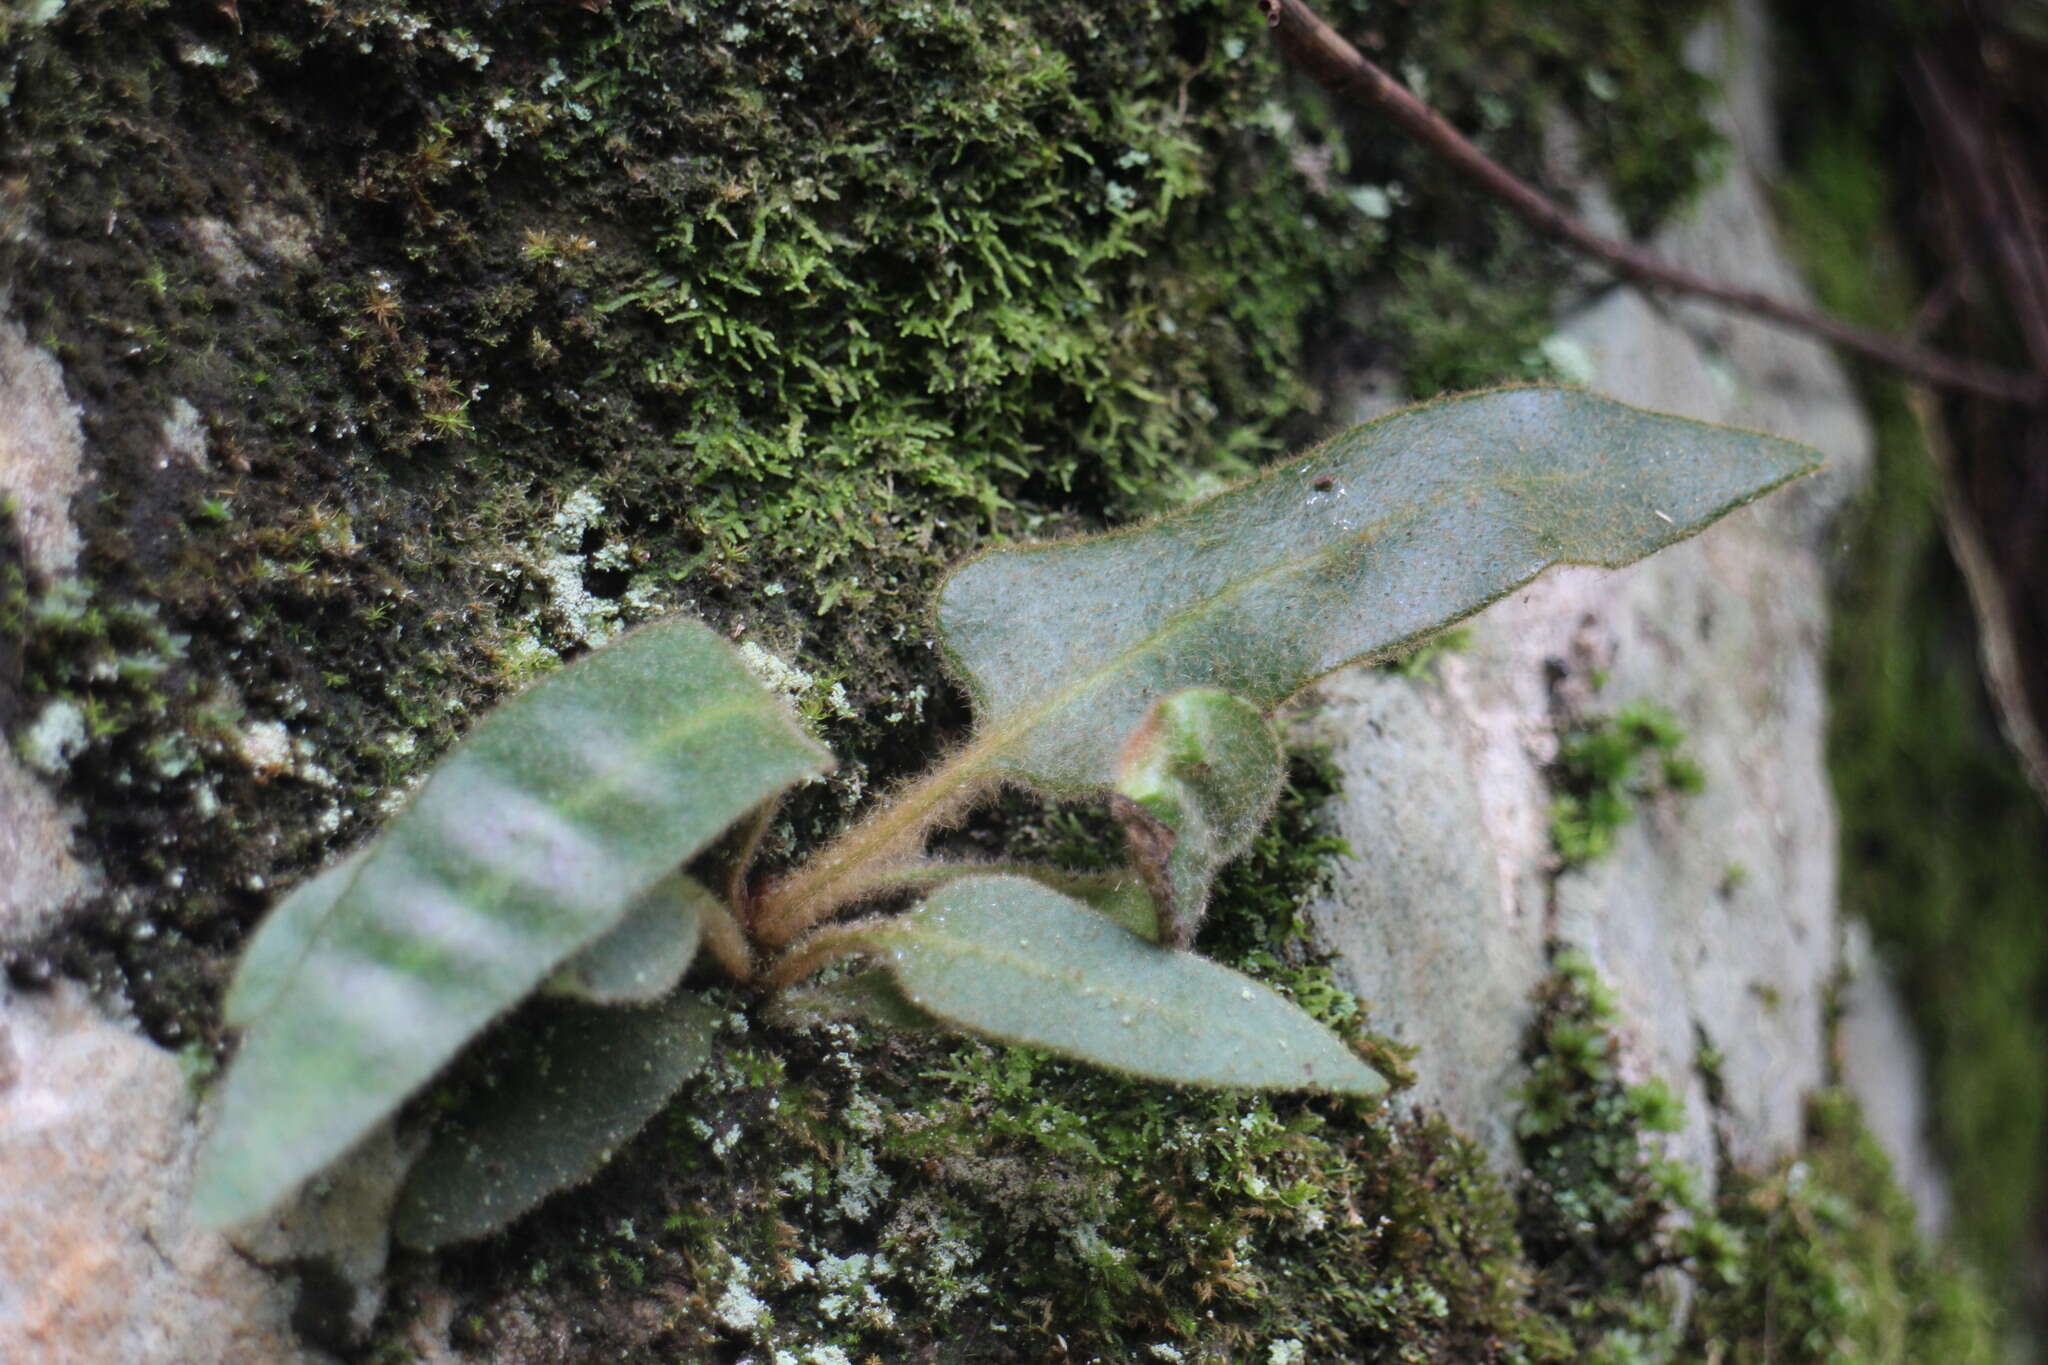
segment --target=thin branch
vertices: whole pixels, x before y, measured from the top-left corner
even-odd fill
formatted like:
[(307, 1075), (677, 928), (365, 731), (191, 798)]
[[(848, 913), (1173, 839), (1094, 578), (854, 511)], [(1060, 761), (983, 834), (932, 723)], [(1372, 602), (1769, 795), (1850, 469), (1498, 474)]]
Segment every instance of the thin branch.
[(2048, 374), (2023, 374), (1940, 353), (1793, 304), (1757, 291), (1733, 286), (1669, 264), (1637, 246), (1604, 238), (1482, 152), (1435, 112), (1333, 30), (1301, 0), (1258, 0), (1285, 57), (1330, 91), (1382, 113), (1413, 138), (1541, 232), (1601, 262), (1640, 286), (1708, 298), (1792, 329), (1813, 334), (1931, 384), (2026, 405), (2048, 404)]
[(1936, 406), (1923, 389), (1908, 389), (1908, 399), (1923, 434), (1928, 453), (1940, 476), (1942, 527), (1953, 557), (1960, 569), (1975, 618), (1984, 680), (2001, 728), (2027, 779), (2043, 802), (2048, 804), (2048, 742), (2028, 703), (2022, 655), (2006, 591), (1980, 525), (1957, 485), (1954, 456)]

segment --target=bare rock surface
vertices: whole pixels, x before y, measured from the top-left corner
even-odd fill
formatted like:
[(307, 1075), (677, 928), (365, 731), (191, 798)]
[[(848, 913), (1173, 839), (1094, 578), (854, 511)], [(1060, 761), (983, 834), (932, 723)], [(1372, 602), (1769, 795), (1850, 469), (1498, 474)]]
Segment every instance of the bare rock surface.
[(81, 545), (69, 514), (70, 501), (84, 487), (83, 442), (78, 411), (65, 392), (61, 371), (53, 357), (30, 342), (22, 325), (5, 312), (8, 299), (0, 294), (0, 494), (15, 503), (14, 523), (30, 569), (46, 578), (71, 571)]
[(290, 1329), (290, 1297), (278, 1281), (234, 1251), (223, 1236), (193, 1226), (185, 1209), (198, 1128), (177, 1059), (100, 1013), (75, 983), (59, 982), (50, 990), (0, 998), (0, 1360), (59, 1365), (285, 1365), (322, 1360), (301, 1346)]
[[(65, 391), (61, 370), (51, 355), (31, 344), (22, 325), (5, 312), (7, 299), (0, 294), (0, 499), (13, 505), (12, 523), (26, 570), (44, 581), (72, 572), (81, 544), (70, 515), (70, 502), (86, 484), (79, 413)], [(92, 877), (70, 852), (73, 821), (10, 748), (0, 745), (0, 947), (26, 942), (48, 929), (60, 914), (92, 887)], [(46, 726), (53, 749), (62, 748), (60, 725)], [(0, 661), (6, 657), (7, 643), (0, 639)]]
[(1927, 1239), (1940, 1239), (1950, 1229), (1952, 1209), (1946, 1180), (1930, 1139), (1931, 1115), (1924, 1086), (1924, 1057), (1906, 1010), (1873, 947), (1866, 925), (1853, 921), (1844, 927), (1844, 976), (1836, 999), (1840, 1014), (1836, 1042), (1842, 1081), (1857, 1097), (1870, 1132), (1889, 1159), (1898, 1183), (1914, 1203), (1918, 1230)]
[[(1420, 1049), (1411, 1104), (1441, 1110), (1510, 1170), (1521, 1050), (1552, 941), (1581, 947), (1618, 993), (1629, 1078), (1663, 1077), (1687, 1102), (1688, 1123), (1671, 1148), (1710, 1184), (1720, 1155), (1754, 1166), (1797, 1148), (1805, 1096), (1828, 1079), (1826, 996), (1841, 966), (1834, 813), (1824, 762), (1825, 559), (1831, 517), (1867, 473), (1873, 437), (1841, 367), (1822, 346), (1760, 323), (1611, 287), (1564, 319), (1552, 347), (1583, 365), (1589, 387), (1641, 406), (1764, 430), (1817, 446), (1829, 460), (1824, 473), (1646, 562), (1621, 571), (1558, 569), (1478, 617), (1468, 649), (1441, 657), (1428, 679), (1357, 669), (1328, 682), (1309, 724), (1330, 742), (1346, 782), (1337, 826), (1356, 852), (1313, 913), (1379, 1028)], [(1561, 871), (1548, 830), (1559, 730), (1641, 699), (1669, 709), (1706, 777), (1700, 794), (1649, 799), (1621, 831), (1611, 857)], [(1774, 234), (1758, 175), (1776, 165), (1751, 8), (1694, 46), (1702, 59), (1745, 53), (1721, 116), (1737, 150), (1733, 171), (1652, 245), (1673, 262), (1796, 298), (1806, 291)], [(1911, 1060), (1874, 1066), (1859, 1090), (1917, 1095)]]
[(35, 938), (93, 886), (93, 879), (70, 851), (75, 817), (61, 808), (40, 781), (7, 750), (0, 747), (0, 947), (22, 944)]

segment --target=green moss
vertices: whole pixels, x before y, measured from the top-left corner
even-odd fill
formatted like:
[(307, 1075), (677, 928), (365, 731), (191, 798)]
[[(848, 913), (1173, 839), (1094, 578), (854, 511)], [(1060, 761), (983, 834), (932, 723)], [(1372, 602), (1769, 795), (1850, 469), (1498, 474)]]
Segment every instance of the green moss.
[[(1979, 678), (1967, 593), (1943, 543), (1937, 477), (1904, 391), (1891, 378), (1862, 369), (1857, 376), (1878, 431), (1873, 479), (1852, 510), (1830, 645), (1830, 764), (1842, 814), (1842, 904), (1869, 921), (1881, 952), (1897, 973), (1926, 1047), (1937, 1136), (1953, 1183), (1960, 1238), (2001, 1283), (2038, 1217), (2048, 1156), (2048, 1100), (2039, 1083), (2040, 1059), (2048, 1050), (2048, 928), (2039, 911), (2048, 898), (2048, 822), (1998, 737)], [(1893, 187), (1886, 178), (1874, 128), (1845, 121), (1859, 102), (1846, 100), (1841, 122), (1817, 124), (1781, 202), (1789, 233), (1828, 308), (1873, 325), (1904, 331), (1912, 313), (1911, 279), (1888, 234)]]
[[(85, 718), (83, 760), (115, 746), (120, 738), (164, 713), (171, 701), (164, 685), (185, 652), (186, 639), (165, 629), (155, 603), (107, 599), (85, 581), (69, 578), (32, 593), (19, 566), (9, 565), (0, 571), (0, 626), (18, 646), (22, 701), (31, 708), (57, 700), (74, 704)], [(155, 776), (176, 777), (192, 759), (190, 744), (152, 755)]]
[(1622, 1361), (1660, 1357), (1668, 1351), (1674, 1313), (1673, 1286), (1657, 1278), (1663, 1268), (1683, 1266), (1698, 1279), (1712, 1281), (1736, 1274), (1743, 1247), (1698, 1196), (1694, 1173), (1661, 1158), (1653, 1136), (1679, 1131), (1684, 1107), (1660, 1077), (1630, 1086), (1620, 1077), (1614, 998), (1582, 952), (1563, 948), (1554, 956), (1555, 971), (1540, 991), (1517, 1130), (1527, 1175), (1519, 1188), (1519, 1230), (1536, 1271), (1535, 1303), (1555, 1319), (1579, 1359)]
[(1978, 1276), (1951, 1255), (1931, 1251), (1915, 1236), (1913, 1210), (1893, 1183), (1889, 1166), (1847, 1094), (1827, 1090), (1812, 1100), (1808, 1151), (1764, 1176), (1737, 1176), (1720, 1201), (1721, 1218), (1748, 1251), (1736, 1274), (1707, 1282), (1693, 1309), (1687, 1350), (1699, 1358), (1714, 1350), (1729, 1365), (1785, 1365), (1852, 1360), (1874, 1364), (1939, 1361), (1975, 1365), (2006, 1359), (1993, 1306)]
[(1447, 49), (1464, 48), (1482, 59), (1471, 64), (1447, 63), (1451, 80), (1469, 84), (1485, 124), (1496, 128), (1502, 121), (1491, 109), (1519, 104), (1521, 91), (1541, 87), (1587, 129), (1587, 159), (1612, 184), (1617, 203), (1635, 229), (1642, 231), (1714, 179), (1725, 162), (1726, 144), (1703, 114), (1715, 83), (1686, 64), (1682, 54), (1688, 34), (1718, 10), (1712, 0), (1616, 0), (1610, 4), (1503, 5), (1486, 0), (1458, 0), (1435, 8)]
[[(503, 1361), (541, 1359), (568, 1311), (594, 1359), (689, 1355), (750, 1343), (762, 1353), (840, 1348), (851, 1357), (910, 1358), (934, 1344), (955, 1361), (1038, 1359), (1050, 1349), (1107, 1361), (1262, 1359), (1297, 1342), (1311, 1358), (1466, 1360), (1499, 1359), (1514, 1341), (1550, 1339), (1526, 1312), (1512, 1200), (1469, 1147), (1435, 1122), (1394, 1121), (1348, 1104), (1295, 1097), (1182, 1092), (1077, 1068), (1033, 1052), (941, 1037), (871, 1034), (846, 1024), (814, 1023), (791, 1030), (753, 1025), (734, 1039), (713, 1077), (591, 1191), (560, 1203), (500, 1254), (488, 1244), (448, 1261), (478, 1348)], [(1303, 762), (1275, 825), (1225, 878), (1203, 947), (1271, 981), (1348, 1034), (1362, 1017), (1298, 934), (1296, 909), (1339, 847), (1319, 831), (1327, 769)], [(618, 1217), (631, 1189), (634, 1272), (618, 1263)], [(637, 1278), (666, 1288), (659, 1313), (628, 1313)], [(565, 1268), (585, 1292), (561, 1293)]]
[[(1565, 948), (1541, 993), (1518, 1129), (1527, 1175), (1519, 1188), (1519, 1232), (1535, 1274), (1532, 1302), (1570, 1338), (1573, 1359), (1616, 1361), (1671, 1358), (1742, 1362), (1987, 1361), (2001, 1358), (2000, 1319), (1979, 1278), (1951, 1252), (1929, 1246), (1915, 1231), (1914, 1212), (1848, 1095), (1832, 1089), (1813, 1097), (1805, 1148), (1767, 1173), (1725, 1169), (1711, 1205), (1699, 1195), (1696, 1175), (1657, 1154), (1654, 1135), (1682, 1129), (1683, 1107), (1660, 1078), (1629, 1086), (1619, 1076), (1613, 998), (1582, 953)], [(1693, 1284), (1692, 1304), (1675, 1329), (1668, 1268), (1683, 1268)], [(1705, 1056), (1710, 1097), (1718, 1087)]]
[(1482, 266), (1441, 249), (1424, 249), (1405, 258), (1398, 267), (1399, 289), (1380, 318), (1405, 360), (1405, 372), (1414, 391), (1421, 394), (1473, 389), (1495, 384), (1556, 378), (1539, 345), (1551, 329), (1551, 291), (1548, 280), (1530, 279), (1513, 251)]
[[(1356, 215), (1303, 181), (1287, 163), (1298, 138), (1257, 117), (1273, 75), (1252, 15), (1224, 5), (1120, 9), (1045, 4), (996, 17), (959, 3), (851, 13), (820, 3), (636, 9), (601, 21), (566, 15), (539, 43), (530, 26), (469, 28), (491, 65), (453, 60), (438, 34), (401, 44), (380, 30), (375, 6), (345, 8), (338, 31), (435, 80), (437, 105), (407, 136), (368, 150), (374, 192), (418, 205), (400, 253), (328, 307), (380, 384), (370, 410), (388, 446), (526, 448), (538, 427), (585, 429), (546, 462), (595, 472), (594, 490), (621, 517), (676, 528), (653, 569), (786, 574), (803, 609), (824, 611), (893, 596), (965, 531), (1006, 519), (1020, 499), (1077, 496), (1096, 506), (1149, 495), (1163, 477), (1272, 450), (1270, 425), (1305, 396), (1294, 380), (1305, 305), (1332, 281), (1332, 252), (1317, 239), (1345, 235)], [(458, 337), (467, 371), (430, 356), (434, 337)], [(548, 212), (483, 215), (480, 209), (534, 199)]]
[(1612, 716), (1597, 717), (1577, 723), (1563, 736), (1551, 779), (1558, 790), (1550, 814), (1550, 831), (1555, 848), (1566, 866), (1581, 866), (1611, 853), (1615, 834), (1632, 818), (1636, 805), (1665, 791), (1687, 796), (1701, 790), (1705, 774), (1683, 751), (1684, 733), (1669, 711), (1656, 703), (1641, 699), (1627, 704)]
[(1472, 631), (1466, 627), (1455, 627), (1432, 638), (1405, 657), (1388, 661), (1379, 667), (1412, 678), (1432, 677), (1437, 662), (1446, 655), (1464, 652), (1469, 648), (1473, 638)]

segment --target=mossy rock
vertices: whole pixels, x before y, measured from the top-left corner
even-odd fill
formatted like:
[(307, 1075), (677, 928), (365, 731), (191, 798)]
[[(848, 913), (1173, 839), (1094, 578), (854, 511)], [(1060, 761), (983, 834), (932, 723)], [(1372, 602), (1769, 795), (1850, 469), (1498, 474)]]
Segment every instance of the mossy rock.
[[(1562, 261), (1485, 213), (1422, 155), (1281, 73), (1249, 4), (676, 3), (171, 7), (156, 0), (80, 0), (0, 20), (0, 272), (32, 337), (61, 361), (91, 441), (95, 492), (73, 509), (87, 547), (77, 581), (39, 582), (7, 556), (0, 606), (20, 668), (0, 681), (10, 726), (59, 701), (91, 720), (62, 784), (115, 891), (22, 955), (90, 979), (204, 1068), (225, 964), (274, 891), (368, 831), (479, 708), (626, 623), (687, 610), (748, 641), (849, 764), (791, 807), (784, 845), (838, 821), (863, 790), (921, 765), (961, 716), (919, 625), (938, 569), (981, 540), (1096, 525), (1194, 494), (1317, 429), (1317, 380), (1364, 357), (1427, 387), (1531, 377)], [(715, 1074), (592, 1186), (503, 1236), (439, 1260), (400, 1261), (390, 1315), (358, 1356), (407, 1360), (406, 1331), (441, 1303), (457, 1344), (502, 1359), (731, 1356), (755, 1339), (818, 1363), (927, 1350), (944, 1359), (1568, 1359), (1595, 1333), (1547, 1289), (1527, 1209), (1455, 1133), (1323, 1101), (1181, 1094), (1080, 1073), (1024, 1051), (737, 1022)], [(1711, 138), (1677, 45), (1701, 5), (1335, 6), (1329, 13), (1514, 165), (1532, 171), (1544, 104), (1572, 107), (1644, 222), (1697, 185)], [(1325, 858), (1306, 767), (1282, 823), (1233, 877), (1204, 945), (1353, 1030), (1358, 1012), (1305, 947), (1293, 907)], [(1062, 840), (1083, 815), (1004, 808), (959, 837), (1013, 846)], [(1632, 1268), (1614, 1273), (1610, 1307), (1653, 1294)]]
[[(77, 706), (90, 732), (64, 783), (119, 896), (47, 951), (132, 1002), (161, 1041), (207, 1035), (221, 958), (271, 894), (361, 833), (482, 705), (626, 622), (689, 610), (799, 666), (847, 771), (794, 812), (808, 830), (929, 754), (923, 726), (959, 718), (917, 624), (938, 569), (982, 538), (1098, 523), (1195, 493), (1316, 429), (1314, 378), (1358, 354), (1426, 353), (1416, 383), (1474, 383), (1541, 373), (1531, 346), (1562, 263), (1482, 214), (1425, 156), (1284, 76), (1250, 5), (916, 4), (867, 12), (825, 2), (558, 6), (487, 15), (458, 4), (287, 6), (244, 20), (232, 5), (190, 14), (154, 0), (85, 0), (0, 27), (6, 177), (0, 268), (32, 337), (58, 357), (84, 416), (97, 492), (75, 510), (88, 546), (79, 583), (0, 586), (22, 631), (17, 727), (49, 699)], [(1554, 96), (1599, 123), (1579, 68), (1678, 71), (1673, 9), (1582, 5), (1549, 10), (1536, 48), (1490, 9), (1427, 16), (1334, 9), (1511, 161), (1533, 159), (1539, 109)], [(1333, 324), (1337, 304), (1392, 289), (1394, 303)], [(1699, 108), (1683, 100), (1684, 139), (1706, 136)]]

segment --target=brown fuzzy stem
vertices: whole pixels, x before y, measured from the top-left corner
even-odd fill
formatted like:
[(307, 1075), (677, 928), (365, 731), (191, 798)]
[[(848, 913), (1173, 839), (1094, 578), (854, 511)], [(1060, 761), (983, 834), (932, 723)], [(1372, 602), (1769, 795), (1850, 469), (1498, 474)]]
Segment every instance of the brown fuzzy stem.
[(727, 898), (743, 925), (751, 923), (752, 913), (751, 871), (765, 837), (782, 802), (783, 797), (779, 794), (756, 808), (750, 817), (734, 850), (726, 881)]
[(870, 947), (870, 935), (889, 921), (884, 917), (869, 917), (821, 927), (802, 938), (768, 969), (760, 984), (767, 990), (781, 990), (793, 985), (834, 962)]
[(1009, 736), (996, 733), (966, 748), (869, 814), (796, 871), (770, 885), (757, 900), (751, 924), (756, 939), (771, 948), (784, 946), (837, 910), (886, 885), (893, 867), (920, 854), (929, 831), (956, 815), (994, 781), (982, 768), (987, 756)]
[(744, 983), (754, 980), (756, 969), (753, 951), (739, 923), (725, 906), (714, 903), (704, 907), (700, 915), (701, 932), (704, 945), (724, 969), (737, 981)]

